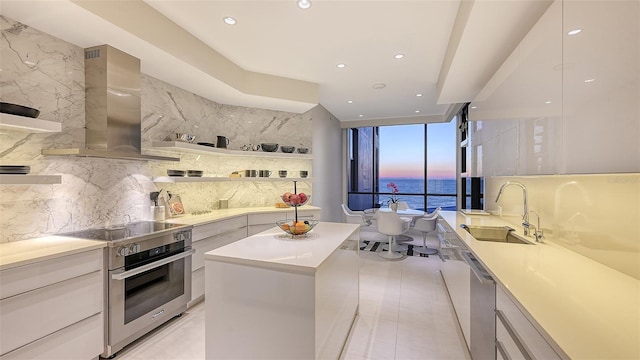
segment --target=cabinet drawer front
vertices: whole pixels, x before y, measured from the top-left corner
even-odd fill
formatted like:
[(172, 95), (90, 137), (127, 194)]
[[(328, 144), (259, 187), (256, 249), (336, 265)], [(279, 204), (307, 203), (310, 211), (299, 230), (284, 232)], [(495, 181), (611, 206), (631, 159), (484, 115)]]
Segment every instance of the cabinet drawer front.
[(200, 268), (204, 266), (204, 253), (217, 248), (231, 243), (244, 238), (247, 236), (247, 228), (242, 228), (240, 229), (233, 230), (226, 233), (204, 239), (194, 243), (192, 245), (195, 251), (192, 257), (192, 271)]
[(102, 312), (79, 322), (54, 333), (2, 356), (2, 360), (11, 360), (38, 359), (49, 360), (53, 359), (80, 360), (95, 359), (104, 349), (104, 326)]
[(49, 285), (95, 271), (101, 270), (103, 265), (103, 248), (67, 256), (0, 271), (0, 299), (6, 298), (45, 286)]
[[(301, 220), (319, 220), (320, 216), (320, 211), (314, 210), (302, 211), (304, 210), (298, 210), (298, 219)], [(294, 219), (296, 214), (292, 211), (289, 212), (287, 212), (287, 219)]]
[(282, 211), (278, 212), (271, 213), (249, 214), (248, 217), (248, 226), (255, 225), (271, 224), (275, 227), (275, 221), (287, 219), (288, 211)]
[(249, 236), (253, 235), (272, 228), (276, 227), (275, 223), (271, 224), (253, 225), (248, 226), (248, 232), (247, 230), (248, 236)]
[(192, 234), (192, 241), (195, 242), (203, 239), (247, 226), (247, 217), (244, 215), (242, 215), (237, 217), (229, 219), (223, 220), (201, 225), (197, 225), (193, 227)]
[[(510, 296), (501, 288), (497, 286), (496, 291), (496, 310), (501, 311), (508, 324), (506, 324), (502, 320), (502, 324), (505, 329), (510, 326), (512, 331), (525, 343), (524, 346), (531, 354), (533, 358), (549, 360), (561, 358), (553, 349), (549, 343), (529, 320), (526, 316), (512, 300)], [(497, 316), (496, 322), (499, 323), (501, 322), (500, 316)], [(518, 338), (513, 340), (518, 343)], [(510, 355), (516, 356), (514, 353)]]
[(0, 300), (0, 355), (5, 353), (55, 332), (63, 328), (101, 312), (103, 307), (103, 271), (97, 271), (8, 298)]
[[(248, 225), (264, 225), (269, 224), (275, 226), (275, 222), (279, 220), (290, 220), (295, 218), (295, 213), (293, 209), (289, 210), (270, 213), (250, 214), (248, 216)], [(306, 210), (298, 209), (298, 219), (303, 220), (318, 220), (320, 216), (320, 210)]]
[(200, 297), (204, 295), (205, 291), (205, 271), (204, 267), (199, 269), (192, 272), (192, 303), (199, 300)]
[[(525, 354), (522, 350), (520, 350), (519, 346), (506, 329), (502, 322), (497, 318), (496, 325), (496, 339), (497, 355), (499, 355), (506, 360), (530, 360)], [(520, 346), (524, 346), (521, 343)]]

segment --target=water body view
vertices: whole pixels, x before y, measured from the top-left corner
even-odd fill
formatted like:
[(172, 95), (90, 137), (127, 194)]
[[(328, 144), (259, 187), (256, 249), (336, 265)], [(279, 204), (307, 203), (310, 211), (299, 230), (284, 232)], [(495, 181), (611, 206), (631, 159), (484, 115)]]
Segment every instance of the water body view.
[[(379, 192), (391, 192), (391, 188), (387, 188), (387, 183), (394, 183), (397, 187), (399, 192), (397, 197), (401, 201), (406, 201), (412, 209), (425, 209), (424, 202), (424, 179), (406, 178), (379, 178)], [(435, 208), (440, 207), (444, 210), (456, 210), (456, 179), (429, 179), (427, 182), (427, 205), (426, 210), (430, 212)], [(390, 198), (390, 195), (380, 195), (379, 202), (381, 206), (385, 206)], [(441, 194), (450, 196), (437, 196)], [(407, 195), (409, 194), (419, 194), (417, 195)]]

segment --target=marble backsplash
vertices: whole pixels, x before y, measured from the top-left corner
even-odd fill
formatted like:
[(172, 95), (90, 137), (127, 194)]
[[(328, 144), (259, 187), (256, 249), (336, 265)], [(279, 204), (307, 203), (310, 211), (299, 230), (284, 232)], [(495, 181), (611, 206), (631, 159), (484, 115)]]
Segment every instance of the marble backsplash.
[[(0, 70), (0, 97), (2, 101), (34, 107), (41, 111), (39, 118), (62, 123), (62, 133), (37, 134), (8, 130), (0, 131), (0, 164), (30, 165), (32, 174), (58, 174), (62, 176), (62, 185), (0, 185), (0, 242), (16, 241), (51, 234), (103, 226), (118, 221), (127, 213), (133, 220), (149, 219), (150, 192), (161, 190), (179, 194), (188, 212), (216, 209), (219, 198), (228, 198), (230, 207), (272, 206), (282, 192), (291, 191), (293, 184), (287, 181), (228, 181), (188, 183), (154, 183), (152, 178), (166, 175), (166, 169), (202, 169), (205, 176), (228, 176), (231, 172), (244, 169), (271, 170), (276, 178), (278, 170), (288, 170), (290, 177), (297, 177), (300, 170), (311, 171), (311, 161), (304, 159), (238, 157), (169, 152), (152, 149), (153, 143), (177, 132), (194, 133), (197, 141), (212, 142), (218, 134), (230, 138), (229, 149), (240, 149), (243, 144), (273, 142), (289, 145), (311, 147), (311, 112), (299, 114), (219, 104), (146, 75), (142, 74), (142, 145), (144, 153), (155, 153), (181, 158), (180, 162), (151, 162), (76, 157), (42, 156), (41, 149), (84, 146), (84, 54), (83, 49), (0, 15)], [(311, 179), (298, 183), (298, 190), (311, 193)]]

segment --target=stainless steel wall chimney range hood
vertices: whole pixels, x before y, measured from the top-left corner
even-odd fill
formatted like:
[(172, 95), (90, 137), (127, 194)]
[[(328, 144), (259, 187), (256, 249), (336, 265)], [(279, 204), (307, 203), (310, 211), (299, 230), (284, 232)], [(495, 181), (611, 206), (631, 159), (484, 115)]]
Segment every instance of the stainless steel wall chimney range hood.
[(86, 121), (85, 148), (48, 149), (42, 151), (42, 155), (73, 155), (78, 156), (133, 160), (150, 160), (181, 161), (177, 158), (141, 154), (141, 90), (140, 60), (108, 45), (102, 45), (85, 49), (85, 115)]

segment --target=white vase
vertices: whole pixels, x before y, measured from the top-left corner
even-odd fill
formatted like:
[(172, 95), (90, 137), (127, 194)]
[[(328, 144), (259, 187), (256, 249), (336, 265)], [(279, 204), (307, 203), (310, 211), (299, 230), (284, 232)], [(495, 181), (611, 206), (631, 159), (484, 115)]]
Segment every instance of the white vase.
[(391, 203), (390, 206), (391, 210), (395, 212), (397, 212), (398, 207), (398, 203)]

